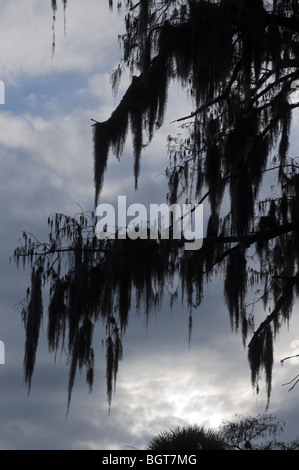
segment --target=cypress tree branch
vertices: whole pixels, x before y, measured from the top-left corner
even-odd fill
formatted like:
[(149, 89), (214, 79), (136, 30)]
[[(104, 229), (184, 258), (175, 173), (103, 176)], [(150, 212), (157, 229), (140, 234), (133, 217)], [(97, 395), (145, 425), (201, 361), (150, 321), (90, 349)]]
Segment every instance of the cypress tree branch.
[(187, 116), (182, 117), (170, 122), (170, 124), (192, 118), (201, 112), (215, 104), (227, 98), (231, 90), (231, 88), (233, 84), (237, 77), (239, 70), (240, 72), (242, 62), (243, 61), (239, 60), (236, 65), (234, 69), (231, 77), (226, 88), (225, 88), (224, 92), (219, 95), (201, 106), (196, 110)]
[[(261, 230), (253, 234), (249, 235), (224, 236), (212, 237), (205, 237), (204, 240), (209, 240), (213, 241), (218, 244), (231, 243), (239, 243), (236, 245), (228, 249), (216, 257), (215, 261), (203, 274), (208, 273), (211, 269), (222, 261), (233, 252), (238, 250), (244, 247), (249, 247), (253, 244), (259, 241), (267, 241), (276, 237), (299, 229), (298, 223), (287, 223), (274, 228), (270, 230)], [(199, 277), (195, 277), (192, 281), (193, 282), (199, 279)]]
[(253, 234), (247, 235), (240, 236), (242, 235), (223, 237), (215, 237), (216, 243), (226, 243), (239, 242), (243, 244), (245, 243), (247, 247), (248, 247), (255, 243), (259, 241), (267, 241), (282, 235), (299, 229), (298, 223), (291, 222), (289, 223), (283, 224), (270, 230), (259, 230)]

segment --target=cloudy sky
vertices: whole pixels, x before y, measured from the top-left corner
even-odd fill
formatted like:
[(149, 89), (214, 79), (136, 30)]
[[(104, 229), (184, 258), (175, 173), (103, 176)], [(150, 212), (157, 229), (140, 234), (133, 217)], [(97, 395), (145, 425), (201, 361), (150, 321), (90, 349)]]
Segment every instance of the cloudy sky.
[[(0, 365), (0, 449), (106, 449), (145, 448), (151, 437), (170, 426), (192, 424), (216, 427), (224, 420), (234, 419), (235, 414), (254, 415), (265, 410), (266, 397), (263, 385), (258, 396), (252, 391), (246, 350), (242, 346), (240, 335), (231, 332), (228, 314), (223, 300), (221, 279), (216, 280), (207, 288), (204, 303), (194, 315), (191, 346), (188, 345), (188, 311), (179, 303), (171, 310), (166, 297), (160, 312), (153, 312), (147, 328), (142, 313), (137, 317), (133, 309), (124, 340), (124, 357), (120, 364), (116, 390), (109, 414), (106, 395), (105, 370), (105, 353), (100, 345), (104, 334), (100, 325), (95, 337), (96, 369), (93, 392), (89, 393), (84, 377), (77, 375), (70, 411), (66, 421), (68, 367), (64, 356), (54, 358), (48, 351), (46, 341), (47, 319), (45, 314), (31, 390), (29, 396), (23, 381), (24, 329), (18, 304), (24, 297), (31, 272), (17, 269), (9, 260), (23, 230), (34, 233), (41, 240), (46, 240), (48, 215), (58, 212), (73, 215), (82, 207), (86, 211), (94, 208), (92, 132), (90, 119), (105, 120), (110, 116), (126, 85), (125, 79), (116, 98), (111, 94), (110, 73), (121, 57), (117, 37), (123, 30), (123, 24), (117, 12), (110, 14), (106, 0), (68, 0), (65, 36), (62, 5), (59, 1), (55, 27), (56, 49), (52, 60), (52, 14), (50, 1), (30, 0), (1, 3), (0, 58), (0, 79), (5, 83), (5, 104), (0, 105), (0, 202), (1, 206), (0, 261), (0, 339), (5, 345), (5, 364)], [(141, 166), (140, 191), (134, 192), (133, 163), (130, 141), (120, 162), (110, 159), (102, 196), (106, 202), (115, 202), (118, 195), (126, 194), (129, 201), (163, 203), (167, 187), (163, 172), (167, 163), (166, 136), (178, 130), (167, 123), (190, 108), (181, 90), (174, 86), (171, 91), (171, 102), (165, 124), (145, 153)], [(288, 441), (298, 436), (298, 390), (289, 391), (281, 385), (296, 375), (298, 365), (294, 359), (281, 368), (280, 359), (299, 350), (298, 321), (293, 315), (288, 330), (284, 329), (275, 344), (275, 360), (272, 398), (269, 411), (286, 422), (283, 440)]]

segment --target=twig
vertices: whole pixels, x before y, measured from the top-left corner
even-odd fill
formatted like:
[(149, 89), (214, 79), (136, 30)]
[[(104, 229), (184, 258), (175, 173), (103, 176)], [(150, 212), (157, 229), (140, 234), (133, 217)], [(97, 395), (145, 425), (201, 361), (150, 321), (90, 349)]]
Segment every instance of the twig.
[(290, 279), (288, 284), (284, 290), (283, 294), (280, 297), (277, 302), (275, 307), (271, 313), (271, 314), (267, 316), (265, 320), (260, 324), (259, 328), (255, 331), (251, 340), (248, 346), (248, 348), (250, 348), (253, 342), (258, 335), (275, 319), (284, 303), (288, 298), (299, 279), (299, 271), (297, 274)]
[(295, 357), (299, 357), (299, 354), (295, 355), (294, 355), (286, 357), (280, 361), (281, 363), (282, 365), (284, 361)]
[(294, 382), (295, 379), (296, 381), (288, 391), (292, 390), (296, 385), (299, 381), (299, 374), (295, 376), (291, 381), (284, 384), (282, 384), (282, 386), (292, 384), (290, 383)]
[(173, 123), (182, 121), (193, 117), (214, 104), (215, 104), (224, 99), (227, 97), (239, 71), (241, 66), (241, 61), (239, 61), (236, 65), (236, 66), (232, 74), (230, 81), (229, 81), (227, 86), (223, 93), (219, 95), (207, 103), (203, 105), (193, 112), (190, 115), (179, 118), (169, 123), (171, 124)]

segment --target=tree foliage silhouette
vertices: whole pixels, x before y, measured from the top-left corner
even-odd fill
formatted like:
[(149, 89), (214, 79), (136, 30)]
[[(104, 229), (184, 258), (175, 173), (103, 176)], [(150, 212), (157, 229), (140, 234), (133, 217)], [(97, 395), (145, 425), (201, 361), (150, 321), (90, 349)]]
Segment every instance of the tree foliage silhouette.
[[(166, 171), (169, 185), (168, 202), (173, 203), (187, 198), (193, 202), (205, 202), (205, 210), (209, 217), (203, 249), (186, 253), (177, 240), (97, 240), (94, 233), (95, 214), (81, 214), (78, 219), (57, 214), (49, 220), (51, 230), (48, 243), (41, 243), (24, 233), (24, 243), (15, 250), (15, 261), (32, 262), (32, 282), (23, 311), (26, 331), (25, 378), (30, 387), (34, 364), (42, 309), (41, 288), (46, 281), (50, 281), (49, 324), (48, 333), (50, 350), (56, 350), (64, 343), (68, 331), (68, 352), (70, 360), (69, 401), (77, 368), (86, 368), (88, 384), (92, 385), (94, 359), (92, 345), (93, 327), (100, 318), (107, 326), (107, 387), (109, 404), (116, 378), (119, 360), (122, 356), (121, 338), (125, 331), (134, 292), (137, 299), (137, 310), (144, 306), (145, 316), (162, 300), (164, 282), (177, 273), (180, 280), (178, 291), (182, 294), (190, 311), (190, 326), (193, 309), (199, 308), (204, 294), (204, 286), (218, 274), (223, 275), (224, 297), (229, 312), (232, 329), (241, 330), (243, 345), (247, 345), (252, 384), (257, 390), (261, 373), (265, 374), (268, 402), (271, 394), (274, 340), (281, 326), (289, 321), (299, 286), (298, 257), (299, 253), (298, 222), (299, 175), (298, 158), (290, 155), (289, 144), (293, 112), (299, 105), (295, 97), (296, 82), (299, 78), (299, 13), (297, 0), (274, 0), (270, 2), (259, 0), (162, 0), (125, 1), (126, 17), (126, 33), (121, 37), (123, 60), (111, 76), (115, 91), (124, 70), (129, 68), (132, 78), (131, 83), (119, 104), (107, 121), (93, 123), (95, 203), (98, 203), (110, 152), (120, 158), (130, 131), (133, 145), (135, 185), (137, 189), (142, 151), (163, 124), (170, 82), (176, 80), (184, 87), (193, 104), (193, 111), (187, 116), (173, 116), (184, 136), (168, 136), (169, 165)], [(259, 301), (269, 313), (258, 327), (254, 323), (254, 308)], [(270, 173), (275, 180), (275, 192), (268, 188), (267, 177)], [(253, 294), (256, 288), (259, 293), (258, 298)], [(52, 2), (54, 14), (57, 2)], [(69, 264), (63, 268), (66, 256)]]
[[(261, 413), (256, 416), (242, 416), (236, 415), (236, 421), (224, 421), (218, 431), (221, 438), (226, 444), (226, 450), (298, 450), (299, 446), (299, 439), (297, 438), (287, 443), (283, 441), (278, 441), (277, 436), (282, 433), (285, 425), (284, 421), (278, 420), (275, 415), (265, 413)], [(272, 438), (270, 440), (266, 440), (267, 436)]]
[(226, 450), (226, 442), (222, 438), (218, 432), (208, 429), (206, 429), (202, 426), (192, 425), (194, 426), (178, 427), (164, 431), (152, 438), (147, 447), (147, 450), (201, 450)]
[[(278, 441), (277, 436), (284, 430), (285, 422), (277, 420), (276, 416), (265, 413), (261, 413), (256, 416), (242, 416), (236, 415), (236, 421), (224, 421), (219, 428), (215, 430), (207, 429), (202, 426), (194, 425), (172, 428), (162, 431), (151, 439), (147, 447), (148, 450), (255, 450), (298, 450), (299, 446), (299, 441), (298, 437), (290, 442)], [(271, 440), (267, 440), (270, 436)]]

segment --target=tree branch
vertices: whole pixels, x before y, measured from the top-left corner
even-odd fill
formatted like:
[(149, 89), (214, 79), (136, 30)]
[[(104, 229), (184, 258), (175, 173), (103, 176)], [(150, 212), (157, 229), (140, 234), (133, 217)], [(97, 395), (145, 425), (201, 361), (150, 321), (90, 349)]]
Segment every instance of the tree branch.
[[(266, 241), (274, 238), (283, 234), (291, 232), (299, 228), (297, 223), (287, 223), (270, 230), (261, 230), (251, 235), (247, 235), (239, 236), (241, 235), (231, 236), (205, 237), (204, 240), (214, 240), (216, 244), (233, 243), (238, 243), (238, 244), (228, 249), (221, 254), (217, 256), (214, 262), (201, 276), (205, 274), (211, 270), (215, 266), (225, 259), (229, 255), (240, 248), (245, 246), (248, 248), (253, 244), (259, 241)], [(199, 275), (191, 281), (193, 282), (199, 279)], [(290, 279), (293, 280), (293, 277)]]
[(176, 120), (170, 122), (170, 124), (192, 118), (204, 110), (217, 103), (223, 100), (229, 95), (232, 85), (236, 78), (238, 73), (241, 68), (241, 60), (239, 60), (236, 65), (234, 69), (231, 77), (226, 88), (225, 88), (224, 92), (216, 97), (210, 101), (206, 103), (201, 106), (196, 110), (190, 114), (190, 115), (179, 118)]
[[(295, 354), (297, 355), (294, 355), (286, 357), (280, 361), (282, 365), (284, 362), (285, 361), (289, 359), (296, 358), (294, 357), (299, 357), (299, 354)], [(288, 384), (291, 383), (290, 381)]]
[(299, 374), (295, 376), (290, 382), (282, 384), (284, 387), (284, 385), (288, 385), (292, 383), (293, 381), (294, 383), (290, 389), (287, 391), (291, 391), (296, 385), (299, 381)]
[(255, 331), (251, 340), (249, 343), (248, 348), (250, 348), (254, 341), (261, 332), (276, 318), (283, 304), (289, 297), (292, 292), (294, 287), (299, 280), (299, 271), (297, 274), (290, 279), (286, 287), (285, 288), (283, 293), (278, 300), (275, 307), (271, 313), (271, 314), (267, 316), (265, 320), (260, 324), (259, 328)]

